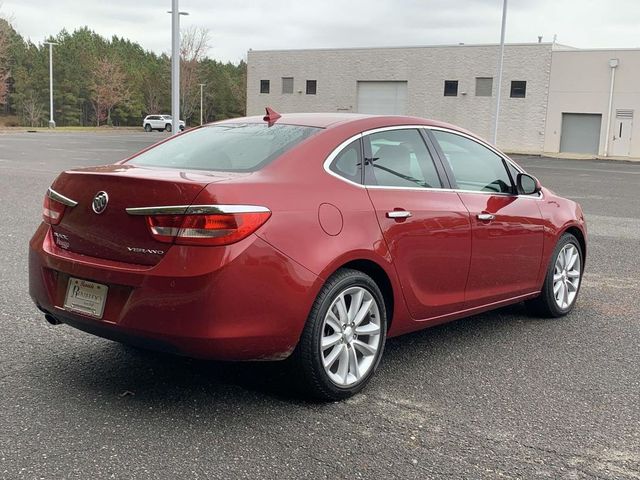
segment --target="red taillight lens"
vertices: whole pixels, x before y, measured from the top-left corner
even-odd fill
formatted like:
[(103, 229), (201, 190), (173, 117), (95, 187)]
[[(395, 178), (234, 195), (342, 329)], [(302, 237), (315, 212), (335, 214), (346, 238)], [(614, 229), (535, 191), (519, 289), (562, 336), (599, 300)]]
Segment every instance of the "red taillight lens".
[(47, 195), (45, 194), (43, 205), (43, 211), (42, 213), (43, 221), (51, 225), (55, 225), (59, 224), (61, 220), (65, 210), (65, 205), (57, 201), (52, 199)]
[(240, 241), (254, 232), (267, 221), (271, 214), (270, 212), (256, 212), (252, 213), (216, 214), (159, 215), (146, 217), (149, 228), (155, 239), (162, 242), (186, 245), (200, 245), (213, 246), (228, 245)]

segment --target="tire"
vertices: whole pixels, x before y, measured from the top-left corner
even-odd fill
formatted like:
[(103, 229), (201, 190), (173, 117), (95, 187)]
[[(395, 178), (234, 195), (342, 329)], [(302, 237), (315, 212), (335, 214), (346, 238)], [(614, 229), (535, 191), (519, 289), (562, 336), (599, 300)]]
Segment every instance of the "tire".
[(184, 131), (185, 129), (185, 127), (184, 126), (180, 126), (180, 131)]
[[(345, 399), (361, 391), (373, 375), (381, 359), (386, 339), (387, 317), (383, 296), (377, 284), (368, 276), (360, 271), (349, 269), (340, 269), (328, 279), (315, 300), (299, 342), (291, 358), (293, 372), (299, 379), (298, 385), (306, 395), (319, 400), (332, 401)], [(350, 307), (360, 304), (359, 309)], [(326, 346), (320, 347), (323, 340)]]
[[(554, 318), (565, 316), (574, 308), (582, 282), (584, 259), (582, 248), (576, 237), (569, 233), (565, 233), (559, 240), (553, 252), (540, 296), (525, 302), (530, 311), (539, 316)], [(566, 269), (562, 264), (566, 265), (568, 260), (569, 265)], [(570, 252), (570, 259), (567, 253)]]
[(147, 132), (148, 133), (152, 131), (151, 125), (149, 124), (145, 124), (144, 128), (145, 132)]
[(172, 127), (171, 124), (166, 124), (165, 126), (165, 130), (166, 132), (170, 132), (172, 131)]

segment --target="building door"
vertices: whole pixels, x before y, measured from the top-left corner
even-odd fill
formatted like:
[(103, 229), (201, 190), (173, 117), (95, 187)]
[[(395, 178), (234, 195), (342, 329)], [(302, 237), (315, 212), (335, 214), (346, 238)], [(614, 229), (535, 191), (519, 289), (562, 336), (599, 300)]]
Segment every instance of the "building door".
[(407, 100), (407, 81), (357, 81), (357, 109), (358, 113), (373, 114), (400, 115), (406, 114)]
[(629, 156), (630, 154), (631, 139), (633, 116), (633, 110), (616, 110), (616, 117), (613, 126), (613, 130), (611, 154), (614, 156)]
[(599, 153), (600, 135), (602, 119), (602, 114), (569, 113), (562, 113), (562, 121), (560, 147), (560, 152), (591, 154), (597, 155)]

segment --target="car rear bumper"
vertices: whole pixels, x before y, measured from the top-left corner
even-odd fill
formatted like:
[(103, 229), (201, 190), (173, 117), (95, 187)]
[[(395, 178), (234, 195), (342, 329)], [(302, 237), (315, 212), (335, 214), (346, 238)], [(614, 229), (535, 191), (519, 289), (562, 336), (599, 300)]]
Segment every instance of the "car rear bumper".
[[(287, 357), (295, 347), (320, 284), (319, 278), (254, 235), (228, 247), (200, 247), (172, 246), (158, 264), (152, 267), (128, 264), (79, 255), (59, 248), (52, 240), (49, 226), (42, 223), (30, 242), (29, 263), (29, 292), (37, 306), (60, 322), (106, 338), (193, 357), (228, 360), (279, 359)], [(69, 276), (107, 285), (109, 289), (103, 316), (101, 320), (65, 310), (63, 306)]]

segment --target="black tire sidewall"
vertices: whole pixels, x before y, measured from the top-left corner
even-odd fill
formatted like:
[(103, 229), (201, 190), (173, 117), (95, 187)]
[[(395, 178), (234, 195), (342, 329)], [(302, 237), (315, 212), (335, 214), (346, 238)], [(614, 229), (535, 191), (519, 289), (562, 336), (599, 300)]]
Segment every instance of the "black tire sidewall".
[(165, 131), (170, 132), (172, 131), (172, 128), (170, 124), (166, 124), (165, 127)]
[[(387, 315), (383, 296), (377, 284), (368, 276), (360, 271), (343, 269), (327, 281), (316, 300), (303, 334), (300, 347), (305, 350), (306, 370), (305, 374), (311, 377), (312, 387), (321, 398), (336, 400), (347, 398), (362, 390), (366, 385), (377, 369), (382, 357), (386, 341)], [(363, 287), (373, 296), (377, 303), (380, 314), (381, 334), (380, 344), (374, 364), (364, 377), (354, 385), (346, 387), (339, 386), (332, 382), (326, 372), (322, 363), (322, 357), (320, 341), (324, 324), (324, 318), (331, 304), (339, 293), (348, 288), (356, 286)]]

